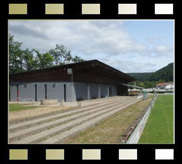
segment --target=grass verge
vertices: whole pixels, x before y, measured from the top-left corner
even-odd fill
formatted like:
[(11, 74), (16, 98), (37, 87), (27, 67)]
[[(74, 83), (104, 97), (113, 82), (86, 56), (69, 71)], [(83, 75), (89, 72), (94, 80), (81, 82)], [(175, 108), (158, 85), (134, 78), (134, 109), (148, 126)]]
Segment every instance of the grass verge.
[(152, 99), (152, 97), (150, 97), (150, 98), (146, 100), (142, 100), (130, 106), (115, 114), (100, 122), (94, 126), (85, 130), (82, 132), (63, 141), (62, 143), (75, 144), (80, 144), (78, 143), (85, 144), (85, 143), (92, 144), (103, 144), (116, 143), (121, 136), (133, 121), (135, 119), (136, 119), (149, 103)]
[(30, 104), (9, 104), (9, 109), (10, 113), (12, 111), (17, 111), (29, 109), (33, 109), (40, 108), (39, 106), (30, 106)]
[(139, 141), (140, 144), (147, 143), (165, 144), (170, 143), (172, 144), (173, 142), (173, 95), (159, 95), (150, 115), (147, 123), (145, 128)]

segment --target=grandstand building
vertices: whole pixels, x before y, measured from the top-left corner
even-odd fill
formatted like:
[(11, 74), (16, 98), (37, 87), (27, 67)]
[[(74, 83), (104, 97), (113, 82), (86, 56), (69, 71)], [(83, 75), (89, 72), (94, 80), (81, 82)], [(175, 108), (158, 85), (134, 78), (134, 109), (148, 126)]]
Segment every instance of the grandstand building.
[(136, 79), (116, 69), (97, 60), (91, 60), (78, 63), (74, 63), (65, 65), (58, 66), (42, 69), (13, 74), (10, 74), (9, 80), (10, 84), (10, 101), (27, 101), (32, 99), (34, 101), (39, 101), (43, 99), (58, 99), (58, 101), (63, 100), (67, 102), (72, 102), (80, 100), (84, 100), (98, 98), (120, 95), (128, 95), (128, 88), (126, 85), (122, 85), (136, 80)]

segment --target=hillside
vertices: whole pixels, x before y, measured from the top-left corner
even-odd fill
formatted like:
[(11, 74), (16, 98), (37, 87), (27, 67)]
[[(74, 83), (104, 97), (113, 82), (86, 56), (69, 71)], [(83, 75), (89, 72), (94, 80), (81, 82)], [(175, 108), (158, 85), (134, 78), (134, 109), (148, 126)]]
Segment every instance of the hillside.
[(166, 82), (173, 81), (173, 63), (171, 63), (166, 66), (160, 69), (155, 72), (151, 72), (139, 73), (129, 73), (127, 74), (135, 78), (139, 81), (159, 81), (161, 80)]
[(149, 78), (150, 81), (154, 81), (163, 80), (167, 82), (172, 81), (173, 81), (173, 63), (168, 64), (166, 67), (164, 67), (152, 74), (151, 75)]
[(135, 78), (139, 81), (144, 81), (149, 79), (152, 73), (153, 74), (152, 72), (145, 72), (143, 73), (126, 73), (129, 75)]

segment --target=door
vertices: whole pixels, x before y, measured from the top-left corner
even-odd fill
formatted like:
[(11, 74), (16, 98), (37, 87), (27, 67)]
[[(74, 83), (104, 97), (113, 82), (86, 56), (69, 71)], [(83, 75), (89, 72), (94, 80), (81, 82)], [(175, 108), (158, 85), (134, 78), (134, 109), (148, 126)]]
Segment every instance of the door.
[(17, 85), (17, 101), (19, 101), (19, 85)]
[(37, 84), (35, 84), (35, 101), (37, 101)]
[(47, 85), (45, 83), (45, 99), (47, 99)]
[(66, 103), (66, 84), (64, 84), (64, 100)]
[(109, 87), (109, 96), (112, 96), (112, 87)]

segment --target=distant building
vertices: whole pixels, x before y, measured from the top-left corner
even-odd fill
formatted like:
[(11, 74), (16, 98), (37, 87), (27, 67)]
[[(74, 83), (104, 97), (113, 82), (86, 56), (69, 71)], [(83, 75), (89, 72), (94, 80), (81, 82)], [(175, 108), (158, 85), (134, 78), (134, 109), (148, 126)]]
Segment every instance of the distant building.
[(64, 65), (48, 68), (36, 70), (19, 73), (14, 74), (10, 74), (9, 80), (10, 82), (10, 101), (26, 101), (30, 99), (34, 101), (39, 101), (42, 99), (58, 99), (58, 101), (64, 100), (70, 102), (74, 101), (90, 99), (120, 95), (128, 95), (128, 87), (123, 85), (136, 80), (136, 79), (116, 69), (97, 60), (87, 61), (83, 62)]
[(173, 82), (168, 82), (164, 83), (158, 83), (156, 86), (157, 89), (166, 89), (166, 90), (170, 89), (174, 89), (174, 85)]

